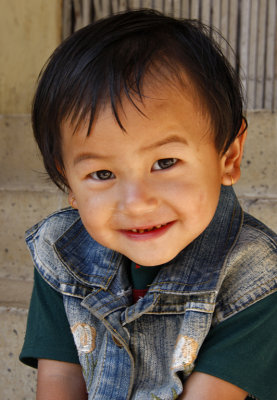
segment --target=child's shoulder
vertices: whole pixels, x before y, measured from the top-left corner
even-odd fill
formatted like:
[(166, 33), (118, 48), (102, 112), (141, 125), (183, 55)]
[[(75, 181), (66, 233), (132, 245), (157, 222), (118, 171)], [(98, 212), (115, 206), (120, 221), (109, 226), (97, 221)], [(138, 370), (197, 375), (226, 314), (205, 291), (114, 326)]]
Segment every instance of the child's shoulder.
[(242, 272), (244, 271), (243, 266), (251, 265), (254, 270), (257, 268), (257, 272), (262, 270), (261, 269), (263, 265), (267, 270), (270, 266), (276, 270), (277, 264), (277, 236), (275, 232), (254, 217), (247, 213), (244, 213), (243, 223), (240, 234), (231, 254), (232, 264), (239, 265)]
[(45, 218), (37, 223), (26, 231), (26, 242), (35, 238), (41, 238), (47, 241), (52, 244), (68, 230), (74, 223), (80, 219), (78, 211), (69, 207), (56, 211), (49, 215)]
[(76, 282), (74, 278), (67, 270), (55, 250), (55, 243), (70, 231), (73, 229), (73, 236), (75, 231), (74, 227), (80, 219), (79, 213), (75, 210), (71, 208), (66, 208), (53, 213), (36, 224), (26, 232), (26, 242), (32, 256), (35, 267), (50, 286), (59, 292), (63, 293), (67, 292), (72, 293), (74, 288), (75, 292), (74, 296), (81, 297), (82, 287), (80, 289), (76, 286)]
[(277, 240), (277, 233), (276, 233), (263, 223), (251, 215), (247, 213), (244, 213), (244, 217), (242, 233), (242, 238), (253, 237), (250, 235), (254, 235), (255, 239), (264, 244), (268, 242), (268, 245), (273, 246), (276, 250)]
[(247, 213), (244, 213), (243, 221), (240, 234), (231, 254), (232, 258), (239, 260), (240, 265), (242, 261), (244, 266), (246, 259), (251, 265), (261, 263), (263, 259), (268, 263), (271, 259), (276, 268), (277, 246), (277, 234), (263, 223), (254, 217)]
[(254, 278), (272, 271), (272, 273), (277, 275), (277, 234), (259, 220), (247, 213), (244, 213), (242, 225), (237, 241), (231, 250), (227, 259), (227, 275), (233, 274), (247, 277), (251, 276)]
[(249, 214), (245, 213), (241, 230), (237, 241), (227, 257), (225, 278), (222, 284), (218, 298), (218, 302), (217, 317), (218, 321), (223, 320), (261, 300), (277, 290), (277, 236), (274, 232), (260, 221)]

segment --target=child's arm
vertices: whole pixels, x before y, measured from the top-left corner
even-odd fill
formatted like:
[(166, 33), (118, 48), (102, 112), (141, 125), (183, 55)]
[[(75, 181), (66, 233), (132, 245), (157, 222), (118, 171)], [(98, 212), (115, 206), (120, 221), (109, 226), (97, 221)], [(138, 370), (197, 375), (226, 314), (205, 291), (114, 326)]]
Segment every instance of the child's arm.
[(36, 400), (87, 400), (88, 398), (85, 384), (80, 365), (71, 363), (56, 361), (55, 360), (39, 359), (38, 364), (37, 393)]
[(185, 384), (183, 394), (177, 400), (244, 400), (247, 396), (247, 392), (232, 384), (228, 382), (213, 376), (199, 372), (194, 372), (188, 379)]

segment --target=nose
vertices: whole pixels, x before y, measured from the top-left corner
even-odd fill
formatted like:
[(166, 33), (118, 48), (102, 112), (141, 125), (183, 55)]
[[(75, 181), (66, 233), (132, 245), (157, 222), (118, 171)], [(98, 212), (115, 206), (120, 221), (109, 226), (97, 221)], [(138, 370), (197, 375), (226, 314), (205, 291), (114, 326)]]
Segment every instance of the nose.
[(159, 197), (151, 183), (144, 179), (138, 180), (130, 180), (122, 185), (120, 189), (119, 198), (120, 198), (119, 205), (119, 211), (122, 213), (126, 213), (131, 216), (140, 216), (155, 211), (159, 204)]

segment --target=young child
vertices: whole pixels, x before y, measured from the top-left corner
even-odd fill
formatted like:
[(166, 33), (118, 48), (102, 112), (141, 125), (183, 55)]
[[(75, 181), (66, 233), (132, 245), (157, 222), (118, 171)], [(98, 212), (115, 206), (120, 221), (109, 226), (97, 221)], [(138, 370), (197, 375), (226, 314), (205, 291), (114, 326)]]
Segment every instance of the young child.
[(213, 40), (210, 32), (198, 22), (186, 20), (179, 21), (150, 10), (128, 12), (99, 21), (76, 32), (55, 51), (41, 77), (33, 105), (33, 129), (49, 176), (59, 187), (67, 190), (71, 207), (54, 213), (28, 231), (27, 241), (35, 266), (35, 280), (25, 341), (20, 359), (25, 363), (38, 368), (37, 399), (143, 400), (156, 399), (216, 400), (239, 400), (251, 396), (260, 400), (277, 399), (277, 370), (276, 321), (277, 301), (276, 236), (260, 222), (242, 211), (232, 187), (240, 178), (240, 165), (246, 133), (246, 121), (242, 114), (242, 99), (239, 79)]

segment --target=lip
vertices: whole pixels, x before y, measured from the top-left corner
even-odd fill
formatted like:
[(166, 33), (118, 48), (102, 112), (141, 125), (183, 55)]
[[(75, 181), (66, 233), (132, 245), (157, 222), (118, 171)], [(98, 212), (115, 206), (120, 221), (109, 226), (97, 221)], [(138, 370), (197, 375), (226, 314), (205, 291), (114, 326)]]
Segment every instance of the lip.
[(131, 230), (121, 230), (119, 231), (130, 239), (137, 240), (146, 240), (156, 238), (163, 235), (165, 233), (169, 230), (176, 221), (172, 221), (164, 225), (159, 228), (151, 230), (152, 231), (147, 231), (147, 229), (151, 228), (154, 226), (147, 226), (136, 228), (134, 229), (139, 230), (145, 230), (145, 231), (141, 233), (139, 232), (134, 232)]

